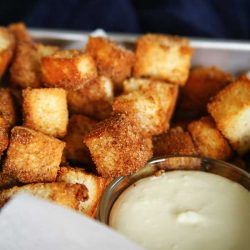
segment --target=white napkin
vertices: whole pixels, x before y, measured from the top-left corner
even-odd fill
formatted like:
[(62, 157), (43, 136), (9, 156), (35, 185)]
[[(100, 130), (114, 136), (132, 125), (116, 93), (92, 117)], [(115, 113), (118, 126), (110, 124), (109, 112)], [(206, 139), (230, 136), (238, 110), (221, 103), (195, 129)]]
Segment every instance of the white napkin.
[(22, 193), (13, 198), (0, 212), (0, 250), (7, 250), (77, 250), (92, 249), (123, 250), (127, 249), (136, 250), (142, 249), (122, 236), (106, 226), (96, 221), (71, 210), (32, 196), (25, 193)]

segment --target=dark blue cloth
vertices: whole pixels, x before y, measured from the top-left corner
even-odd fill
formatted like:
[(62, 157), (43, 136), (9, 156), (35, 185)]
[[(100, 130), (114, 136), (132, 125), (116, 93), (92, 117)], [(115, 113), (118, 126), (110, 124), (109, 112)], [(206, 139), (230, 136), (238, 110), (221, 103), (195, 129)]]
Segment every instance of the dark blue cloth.
[(250, 19), (249, 17), (250, 1), (246, 0), (133, 0), (35, 0), (24, 0), (20, 1), (16, 0), (12, 0), (4, 1), (0, 0), (0, 24), (6, 24), (10, 22), (21, 20), (25, 21), (28, 26), (34, 27), (55, 28), (81, 30), (92, 30), (98, 28), (102, 28), (108, 31), (133, 33), (158, 32), (191, 36), (242, 39), (250, 39)]

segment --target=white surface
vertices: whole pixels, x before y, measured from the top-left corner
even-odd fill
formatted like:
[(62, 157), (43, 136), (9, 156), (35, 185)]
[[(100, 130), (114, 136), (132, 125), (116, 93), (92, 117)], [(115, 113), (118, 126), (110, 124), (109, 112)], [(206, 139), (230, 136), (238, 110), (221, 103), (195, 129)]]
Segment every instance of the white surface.
[(123, 237), (107, 227), (93, 220), (70, 210), (37, 198), (31, 196), (27, 194), (19, 194), (2, 209), (0, 215), (0, 249), (4, 250), (82, 250), (86, 249), (121, 250), (126, 249), (137, 250), (141, 249)]
[(188, 250), (249, 250), (250, 222), (250, 192), (237, 183), (231, 181), (223, 177), (216, 175), (199, 171), (173, 171), (158, 176), (148, 177), (141, 180), (132, 185), (119, 197), (111, 211), (110, 224), (119, 231), (130, 238), (149, 249)]

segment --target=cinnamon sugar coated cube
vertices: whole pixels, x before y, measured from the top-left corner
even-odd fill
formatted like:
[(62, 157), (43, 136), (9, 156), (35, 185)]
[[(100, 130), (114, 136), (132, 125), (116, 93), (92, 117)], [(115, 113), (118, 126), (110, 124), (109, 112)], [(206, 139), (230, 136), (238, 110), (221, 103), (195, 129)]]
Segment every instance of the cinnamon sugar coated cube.
[(55, 181), (61, 160), (62, 155), (65, 143), (57, 139), (43, 134), (27, 128), (19, 126), (12, 129), (9, 147), (7, 151), (7, 156), (3, 166), (3, 172), (8, 175), (12, 176), (21, 182), (25, 183), (38, 182), (48, 182)]
[(103, 178), (87, 172), (83, 169), (79, 168), (63, 167), (61, 167), (58, 173), (57, 180), (57, 181), (61, 182), (60, 181), (73, 184), (81, 184), (85, 185), (88, 190), (88, 198), (87, 200), (80, 203), (80, 211), (92, 217), (95, 217), (96, 212), (99, 201), (104, 190), (108, 182), (108, 179)]
[(101, 122), (91, 132), (85, 136), (84, 141), (89, 149), (93, 160), (95, 162), (98, 173), (104, 177), (116, 177), (122, 175), (128, 175), (143, 167), (152, 155), (152, 143), (151, 138), (143, 137), (139, 132), (138, 127), (125, 115), (121, 114), (117, 114)]
[(228, 160), (232, 154), (231, 149), (227, 141), (216, 127), (214, 122), (212, 118), (208, 116), (209, 117), (204, 117), (199, 120), (191, 122), (188, 126), (188, 131), (189, 131), (198, 150), (201, 156), (207, 157), (220, 160)]
[(8, 136), (9, 129), (9, 125), (7, 121), (1, 116), (0, 117), (0, 157), (2, 156), (3, 152), (7, 149), (9, 141)]
[(113, 81), (115, 85), (115, 89), (119, 91), (122, 89), (122, 83), (125, 79), (131, 75), (132, 67), (134, 63), (134, 54), (130, 51), (106, 38), (98, 37), (92, 37), (90, 36), (86, 47), (86, 51), (90, 53), (93, 57), (96, 63), (98, 70), (100, 74), (109, 77)]
[(184, 85), (188, 77), (192, 53), (192, 49), (189, 47), (189, 43), (188, 39), (183, 38), (175, 36), (165, 35), (146, 34), (138, 38), (136, 44), (136, 50), (135, 54), (136, 58), (134, 67), (133, 76), (138, 77), (150, 77), (163, 80), (179, 85)]
[(67, 132), (67, 134), (64, 139), (66, 143), (66, 159), (71, 160), (87, 164), (91, 164), (91, 160), (89, 151), (87, 147), (83, 141), (83, 137), (95, 126), (97, 122), (86, 117), (81, 115), (72, 115), (69, 121)]
[(95, 63), (93, 59), (90, 54), (86, 53), (76, 50), (63, 50), (57, 52), (50, 56), (43, 57), (41, 62), (42, 78), (45, 86), (50, 87), (55, 87), (64, 88), (70, 90), (76, 90), (81, 88), (88, 82), (94, 80), (97, 76), (97, 71)]
[(236, 81), (230, 84), (221, 91), (213, 98), (212, 102), (208, 104), (208, 110), (211, 115), (214, 119), (217, 127), (225, 137), (227, 139), (228, 139), (232, 147), (237, 151), (240, 156), (246, 153), (250, 150), (250, 103), (250, 81), (246, 79)]
[(41, 132), (45, 134), (57, 137), (62, 137), (66, 134), (68, 121), (68, 116), (67, 101), (66, 92), (64, 89), (54, 88), (42, 88), (40, 89), (29, 89), (23, 90), (23, 106), (24, 126), (28, 127)]
[(13, 34), (6, 28), (2, 27), (0, 27), (0, 79), (1, 79), (7, 68), (11, 60), (14, 53), (15, 45), (15, 38)]
[(113, 84), (109, 78), (103, 76), (99, 76), (96, 80), (90, 82), (85, 85), (80, 89), (75, 91), (68, 91), (67, 97), (69, 110), (71, 112), (69, 113), (86, 115), (98, 120), (102, 120), (110, 115), (112, 111), (112, 104), (114, 96)]
[(189, 133), (184, 131), (181, 127), (176, 127), (172, 128), (168, 131), (153, 138), (153, 144), (154, 156), (175, 155), (183, 154), (184, 155), (198, 155), (198, 151), (196, 149), (191, 137)]
[(79, 210), (80, 203), (88, 198), (88, 193), (86, 188), (84, 185), (76, 184), (63, 183), (55, 182), (50, 183), (40, 183), (30, 184), (19, 187), (16, 186), (12, 188), (4, 190), (0, 192), (0, 208), (14, 195), (19, 192), (26, 192), (32, 195), (54, 202), (58, 204), (72, 209)]

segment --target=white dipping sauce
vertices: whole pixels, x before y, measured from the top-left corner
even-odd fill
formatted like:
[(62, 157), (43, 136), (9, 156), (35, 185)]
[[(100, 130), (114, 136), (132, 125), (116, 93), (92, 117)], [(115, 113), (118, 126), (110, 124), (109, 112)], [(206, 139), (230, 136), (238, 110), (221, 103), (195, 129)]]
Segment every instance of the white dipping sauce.
[(197, 171), (171, 171), (158, 176), (148, 177), (140, 180), (123, 192), (115, 203), (112, 209), (109, 222), (111, 226), (147, 249), (188, 250), (250, 250), (250, 192), (240, 185), (223, 177), (213, 174)]

